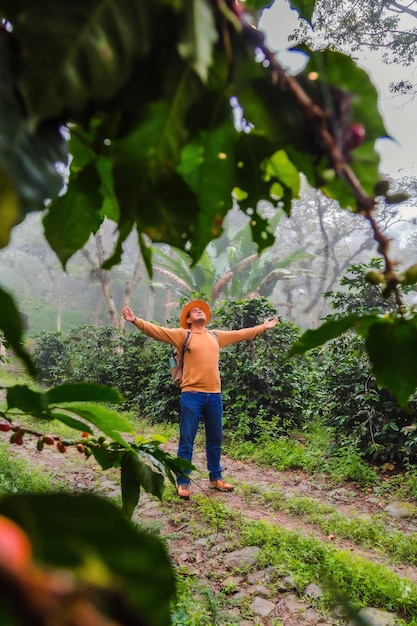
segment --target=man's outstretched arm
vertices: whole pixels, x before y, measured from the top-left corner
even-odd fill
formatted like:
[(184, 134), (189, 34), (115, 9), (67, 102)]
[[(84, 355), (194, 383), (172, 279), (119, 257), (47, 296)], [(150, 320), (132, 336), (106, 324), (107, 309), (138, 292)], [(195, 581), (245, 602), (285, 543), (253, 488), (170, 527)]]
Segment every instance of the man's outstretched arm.
[(279, 322), (278, 318), (275, 318), (271, 319), (266, 319), (263, 323), (263, 325), (265, 329), (269, 329), (275, 327), (278, 322)]

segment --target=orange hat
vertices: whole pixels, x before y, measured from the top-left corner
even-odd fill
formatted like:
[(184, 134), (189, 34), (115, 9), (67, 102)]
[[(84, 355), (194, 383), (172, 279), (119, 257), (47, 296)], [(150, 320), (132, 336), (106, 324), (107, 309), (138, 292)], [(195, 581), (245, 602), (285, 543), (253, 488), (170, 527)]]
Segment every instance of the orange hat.
[(182, 328), (186, 329), (190, 328), (186, 321), (188, 317), (189, 313), (192, 308), (201, 308), (204, 312), (206, 316), (206, 324), (210, 320), (211, 314), (210, 308), (207, 303), (201, 300), (193, 300), (186, 305), (183, 309), (180, 316), (180, 324)]

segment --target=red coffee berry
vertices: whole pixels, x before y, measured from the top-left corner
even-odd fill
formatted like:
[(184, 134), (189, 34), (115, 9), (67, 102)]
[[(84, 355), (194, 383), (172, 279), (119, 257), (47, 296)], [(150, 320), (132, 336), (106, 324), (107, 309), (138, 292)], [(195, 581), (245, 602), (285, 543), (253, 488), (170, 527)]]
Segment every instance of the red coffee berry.
[(6, 432), (10, 431), (11, 427), (11, 425), (7, 422), (3, 423), (0, 423), (0, 431), (5, 432)]
[(17, 445), (22, 445), (23, 443), (23, 438), (22, 433), (18, 431), (18, 432), (13, 433), (10, 438), (10, 443)]
[(57, 447), (59, 451), (59, 452), (64, 453), (67, 451), (67, 447), (64, 445), (62, 441), (58, 441), (57, 443)]
[(3, 516), (0, 516), (0, 563), (5, 567), (12, 571), (19, 572), (27, 568), (30, 563), (32, 556), (32, 549), (29, 539), (20, 527), (11, 520)]
[(366, 135), (366, 130), (362, 124), (355, 123), (348, 126), (346, 128), (343, 135), (343, 149), (344, 153), (349, 152), (357, 148), (362, 144), (365, 139)]
[(55, 443), (55, 438), (49, 435), (44, 435), (43, 438), (43, 442), (48, 445), (54, 445)]

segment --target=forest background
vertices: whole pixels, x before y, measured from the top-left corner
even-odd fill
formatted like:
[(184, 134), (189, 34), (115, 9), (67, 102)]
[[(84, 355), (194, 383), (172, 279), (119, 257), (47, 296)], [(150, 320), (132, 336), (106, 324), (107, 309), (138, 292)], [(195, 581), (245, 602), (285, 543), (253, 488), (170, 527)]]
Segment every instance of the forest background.
[[(93, 348), (111, 346), (119, 364), (128, 347), (106, 342), (115, 332), (122, 343), (120, 308), (127, 302), (142, 316), (162, 322), (177, 315), (181, 299), (194, 295), (205, 297), (212, 306), (242, 300), (259, 308), (276, 306), (283, 321), (277, 331), (296, 341), (291, 354), (302, 354), (339, 336), (328, 352), (312, 352), (303, 363), (326, 354), (330, 389), (340, 394), (338, 407), (326, 398), (326, 409), (333, 409), (342, 426), (354, 421), (367, 453), (412, 460), (415, 453), (414, 392), (416, 387), (417, 319), (414, 304), (417, 266), (412, 257), (415, 235), (398, 205), (414, 204), (416, 180), (411, 176), (393, 180), (381, 175), (375, 143), (387, 134), (377, 107), (377, 92), (365, 73), (328, 38), (329, 50), (315, 50), (305, 33), (298, 38), (308, 65), (296, 76), (283, 69), (252, 22), (265, 3), (253, 0), (243, 7), (238, 3), (205, 0), (111, 3), (91, 20), (91, 4), (56, 2), (50, 15), (31, 2), (3, 0), (1, 117), (1, 205), (2, 285), (0, 292), (0, 322), (7, 344), (16, 352), (32, 375), (41, 370), (41, 353), (33, 360), (33, 344), (24, 344), (19, 312), (23, 314), (29, 334), (55, 329), (50, 343), (83, 322), (98, 330), (83, 357), (95, 357)], [(105, 468), (120, 467), (123, 515), (131, 518), (142, 488), (160, 498), (165, 474), (172, 483), (181, 463), (160, 449), (161, 439), (136, 436), (130, 423), (107, 405), (122, 402), (118, 389), (107, 385), (118, 368), (107, 368), (105, 380), (90, 381), (98, 359), (85, 368), (89, 378), (69, 368), (73, 361), (62, 340), (60, 369), (45, 372), (53, 388), (34, 389), (32, 384), (7, 387), (2, 429), (17, 446), (33, 435), (39, 450), (54, 443), (61, 453), (72, 444)], [(93, 500), (75, 510), (74, 498), (34, 499), (1, 498), (0, 511), (18, 521), (36, 544), (37, 557), (58, 565), (85, 564), (84, 541), (101, 555), (102, 564), (121, 575), (128, 591), (116, 599), (144, 612), (151, 623), (167, 624), (174, 585), (172, 569), (160, 544), (136, 533), (114, 509), (108, 518), (103, 504)], [(284, 358), (286, 392), (267, 350), (279, 359), (284, 341), (280, 335), (280, 347), (261, 343), (260, 373), (248, 360), (249, 386), (266, 405), (247, 404), (236, 394), (235, 417), (262, 415), (262, 432), (269, 435), (310, 414), (308, 405), (296, 412), (292, 403), (303, 396), (304, 372)], [(351, 3), (292, 1), (305, 22), (349, 10)], [(377, 41), (399, 23), (374, 1), (366, 23), (375, 27)], [(159, 558), (161, 579), (148, 590), (155, 595), (136, 597), (134, 579), (144, 580)], [(53, 419), (83, 435), (69, 439), (44, 432)], [(102, 541), (92, 520), (106, 519), (105, 531), (136, 550)], [(67, 552), (59, 550), (65, 522), (71, 516), (73, 539)], [(412, 30), (401, 34), (392, 47), (410, 53)], [(38, 245), (33, 233), (39, 216), (50, 250)], [(271, 383), (284, 406), (269, 416)], [(342, 273), (341, 287), (362, 297), (351, 302), (335, 288)], [(248, 321), (226, 310), (223, 319), (229, 324)], [(148, 398), (155, 401), (160, 380), (152, 378)], [(415, 86), (400, 81), (392, 88), (412, 94)], [(14, 421), (24, 415), (34, 418), (38, 428)], [(151, 354), (146, 373), (159, 375)], [(54, 537), (44, 532), (61, 515)], [(351, 399), (355, 384), (357, 404), (343, 402), (343, 392)], [(374, 289), (384, 301), (376, 304), (368, 289)], [(369, 378), (367, 350), (377, 382)], [(56, 271), (55, 254), (68, 272)], [(354, 415), (340, 414), (343, 406), (353, 409)], [(12, 251), (17, 233), (23, 245)], [(243, 433), (250, 441), (262, 433)], [(242, 354), (232, 355), (241, 369)], [(320, 388), (319, 380), (309, 379), (313, 388)], [(90, 28), (91, 39), (78, 36)], [(289, 406), (288, 421), (279, 420)], [(297, 328), (309, 329), (300, 339)]]

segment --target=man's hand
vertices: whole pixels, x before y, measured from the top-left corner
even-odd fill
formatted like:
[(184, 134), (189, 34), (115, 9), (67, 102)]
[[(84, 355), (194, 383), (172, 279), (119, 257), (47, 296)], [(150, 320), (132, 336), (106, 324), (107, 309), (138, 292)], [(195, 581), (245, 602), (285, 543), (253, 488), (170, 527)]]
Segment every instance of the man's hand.
[(133, 312), (129, 307), (125, 306), (122, 311), (122, 315), (125, 320), (129, 322), (134, 322), (136, 318), (136, 317)]
[(266, 319), (263, 323), (263, 325), (265, 329), (269, 329), (275, 327), (279, 320), (277, 319), (279, 318), (275, 318), (271, 319)]

